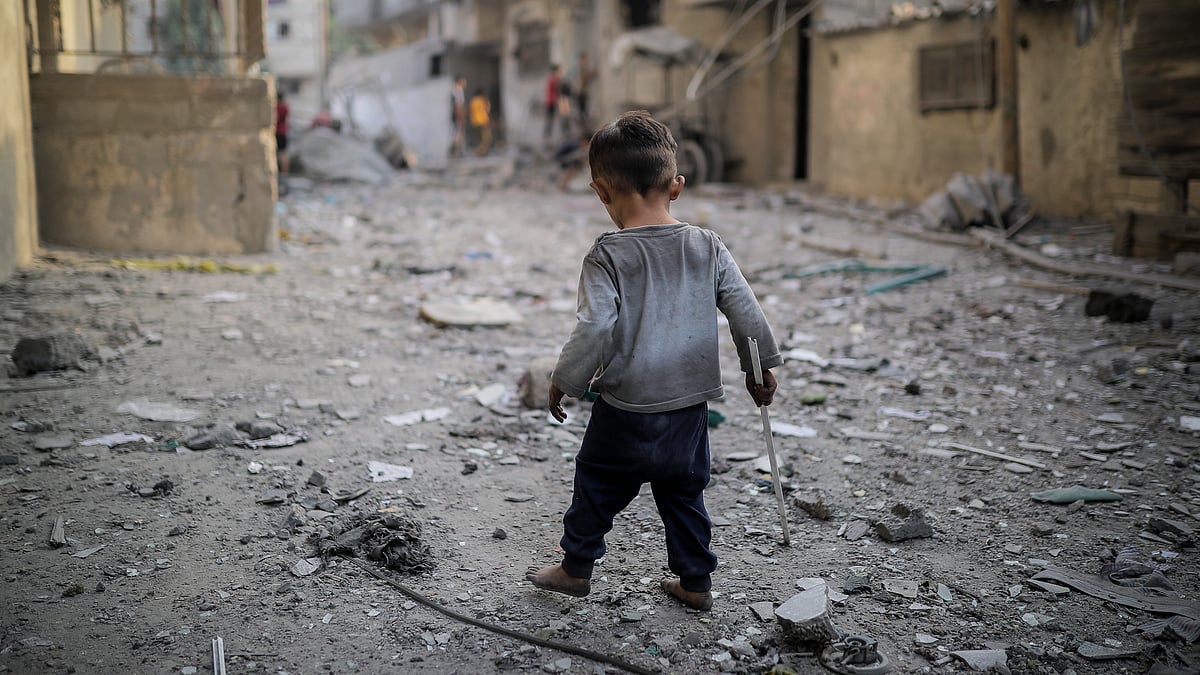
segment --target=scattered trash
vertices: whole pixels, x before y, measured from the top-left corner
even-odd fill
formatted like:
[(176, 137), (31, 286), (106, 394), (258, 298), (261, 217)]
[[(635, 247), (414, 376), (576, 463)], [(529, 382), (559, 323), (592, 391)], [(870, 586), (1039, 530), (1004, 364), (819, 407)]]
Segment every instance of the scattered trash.
[(472, 301), (458, 303), (448, 302), (431, 302), (423, 304), (420, 309), (420, 316), (430, 323), (440, 326), (463, 327), (500, 327), (523, 321), (522, 317), (515, 308), (503, 301), (491, 299), (481, 299)]
[(383, 417), (383, 421), (394, 426), (408, 426), (423, 422), (436, 421), (444, 418), (450, 415), (450, 409), (446, 407), (414, 411), (397, 415), (391, 415)]
[(197, 410), (175, 406), (167, 403), (152, 402), (145, 399), (136, 399), (121, 403), (116, 409), (117, 413), (129, 414), (143, 419), (152, 421), (184, 423), (194, 420), (201, 416), (201, 412)]
[(274, 434), (266, 438), (260, 439), (248, 439), (237, 441), (236, 445), (252, 449), (273, 449), (293, 446), (300, 443), (309, 441), (309, 435), (300, 429), (290, 429), (285, 432)]
[(32, 337), (20, 338), (11, 353), (11, 358), (19, 375), (26, 376), (41, 372), (71, 369), (82, 369), (84, 360), (96, 355), (81, 335), (73, 333), (62, 333)]
[(820, 663), (827, 669), (841, 675), (883, 675), (892, 671), (890, 660), (884, 655), (878, 652), (878, 644), (876, 640), (864, 635), (847, 635), (824, 648), (819, 656)]
[(390, 482), (412, 478), (413, 474), (413, 468), (408, 466), (403, 466), (374, 461), (368, 462), (368, 468), (372, 482)]
[(406, 573), (414, 573), (432, 570), (434, 565), (432, 551), (421, 539), (421, 527), (419, 523), (407, 515), (395, 514), (356, 514), (330, 529), (327, 535), (317, 537), (315, 542), (318, 550), (323, 556), (343, 554), (363, 557), (369, 560), (381, 563), (387, 568)]
[(109, 448), (112, 448), (136, 442), (140, 442), (149, 444), (153, 444), (154, 439), (146, 435), (130, 432), (120, 432), (79, 442), (81, 446), (90, 446), (103, 445)]
[(218, 261), (211, 259), (200, 259), (181, 256), (171, 258), (163, 259), (118, 258), (110, 260), (110, 265), (119, 269), (197, 272), (208, 273), (233, 273), (258, 275), (267, 274), (275, 274), (280, 270), (277, 263), (257, 264), (247, 264)]
[(1110, 321), (1125, 323), (1143, 322), (1149, 319), (1155, 301), (1132, 292), (1126, 293), (1120, 293), (1102, 290), (1090, 290), (1084, 310), (1086, 316), (1107, 316)]
[(1077, 501), (1094, 502), (1102, 502), (1119, 501), (1123, 499), (1122, 495), (1110, 491), (1077, 486), (1066, 488), (1057, 488), (1031, 494), (1034, 501), (1058, 504), (1069, 504)]

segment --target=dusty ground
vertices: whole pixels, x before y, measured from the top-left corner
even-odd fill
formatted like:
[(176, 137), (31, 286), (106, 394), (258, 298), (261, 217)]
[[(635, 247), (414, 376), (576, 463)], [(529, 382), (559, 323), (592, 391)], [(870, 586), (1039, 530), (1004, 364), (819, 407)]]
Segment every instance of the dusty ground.
[[(728, 419), (711, 433), (716, 474), (706, 497), (715, 521), (718, 599), (710, 615), (685, 611), (657, 589), (665, 570), (661, 525), (647, 492), (618, 519), (590, 598), (576, 600), (536, 591), (521, 578), (528, 565), (552, 562), (571, 485), (571, 458), (588, 416), (587, 404), (574, 406), (567, 426), (556, 429), (538, 411), (509, 416), (481, 406), (472, 389), (502, 382), (510, 391), (531, 359), (554, 354), (571, 328), (578, 261), (609, 222), (592, 197), (540, 189), (441, 185), (410, 175), (387, 188), (326, 187), (294, 192), (279, 207), (288, 238), (279, 254), (239, 262), (279, 264), (278, 274), (242, 275), (115, 269), (104, 258), (60, 250), (0, 288), (0, 348), (11, 349), (19, 336), (73, 330), (106, 347), (136, 346), (87, 369), (0, 380), (0, 452), (16, 463), (0, 466), (3, 616), (0, 620), (0, 670), (15, 672), (210, 672), (210, 639), (222, 636), (231, 673), (594, 671), (594, 663), (461, 625), (414, 603), (346, 562), (334, 560), (307, 577), (290, 573), (320, 522), (285, 528), (290, 506), (256, 503), (271, 488), (308, 505), (327, 495), (305, 481), (318, 469), (333, 494), (370, 486), (369, 494), (335, 509), (335, 517), (387, 508), (419, 519), (437, 568), (400, 580), (457, 610), (505, 626), (584, 646), (662, 672), (764, 672), (781, 660), (798, 673), (824, 672), (812, 656), (782, 641), (776, 624), (756, 619), (749, 604), (790, 598), (800, 578), (819, 577), (840, 592), (854, 565), (863, 567), (870, 585), (833, 607), (836, 625), (875, 637), (901, 673), (965, 671), (949, 651), (1006, 645), (1012, 673), (1143, 673), (1155, 660), (1195, 672), (1195, 649), (1136, 631), (1151, 615), (1076, 593), (1057, 597), (1025, 583), (1042, 564), (1095, 574), (1105, 549), (1133, 545), (1171, 566), (1167, 576), (1192, 599), (1200, 590), (1191, 544), (1140, 537), (1154, 516), (1197, 525), (1185, 512), (1200, 513), (1200, 443), (1179, 418), (1200, 415), (1200, 298), (1141, 286), (1157, 302), (1152, 322), (1122, 325), (1083, 316), (1084, 297), (1016, 286), (1017, 277), (1071, 283), (977, 250), (926, 243), (813, 208), (817, 201), (764, 193), (685, 194), (676, 213), (720, 231), (754, 285), (782, 343), (842, 360), (826, 366), (788, 361), (772, 419), (817, 430), (815, 438), (775, 437), (787, 475), (792, 546), (784, 548), (768, 475), (729, 455), (764, 452), (758, 417), (740, 383), (731, 344), (723, 345), (728, 397), (712, 406)], [(872, 296), (863, 291), (886, 273), (829, 273), (796, 281), (786, 273), (839, 257), (801, 245), (813, 237), (950, 269), (947, 276)], [(281, 449), (176, 450), (191, 428), (259, 419), (307, 431), (310, 441)], [(423, 301), (496, 296), (514, 305), (526, 319), (504, 329), (440, 329), (417, 317)], [(880, 519), (898, 502), (925, 509), (934, 536), (890, 544), (871, 533), (851, 542), (840, 533)], [(1030, 492), (1075, 484), (1119, 489), (1125, 500), (1070, 508), (1034, 503)], [(152, 422), (114, 412), (121, 402), (141, 398), (193, 408), (202, 415), (190, 424)], [(1034, 459), (1047, 468), (1016, 474), (995, 460), (962, 452), (946, 458), (946, 441)], [(1103, 236), (1079, 240), (1065, 225), (1043, 235), (1069, 258), (1103, 252)], [(1084, 640), (1133, 650), (1130, 658), (1094, 663), (1075, 655)], [(372, 484), (369, 460), (413, 467), (412, 479)], [(444, 406), (447, 418), (397, 428), (383, 417)], [(77, 443), (122, 430), (154, 439), (111, 449)], [(828, 521), (814, 520), (791, 501), (821, 493), (833, 513)], [(888, 578), (918, 582), (915, 600), (884, 589)], [(56, 516), (64, 517), (67, 545), (54, 549), (47, 543)], [(137, 496), (165, 477), (175, 485), (167, 496)], [(42, 452), (35, 442), (60, 434), (70, 447)], [(845, 438), (848, 427), (887, 434), (876, 441)], [(19, 421), (50, 423), (52, 430), (33, 433), (11, 427)], [(1022, 620), (1026, 613), (1053, 617), (1035, 628)], [(824, 404), (801, 403), (812, 392), (827, 395)]]

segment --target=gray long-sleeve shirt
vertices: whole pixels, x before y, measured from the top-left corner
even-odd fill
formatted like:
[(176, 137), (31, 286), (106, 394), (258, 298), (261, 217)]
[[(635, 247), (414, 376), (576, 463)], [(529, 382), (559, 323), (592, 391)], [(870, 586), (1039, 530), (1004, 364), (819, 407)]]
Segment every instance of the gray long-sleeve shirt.
[(551, 379), (567, 396), (580, 398), (590, 385), (612, 406), (634, 412), (665, 412), (723, 396), (716, 309), (726, 315), (744, 373), (753, 371), (747, 337), (757, 339), (763, 369), (778, 367), (782, 362), (776, 341), (749, 284), (717, 234), (683, 223), (637, 227), (601, 235), (584, 259), (579, 285), (577, 324), (562, 351)]

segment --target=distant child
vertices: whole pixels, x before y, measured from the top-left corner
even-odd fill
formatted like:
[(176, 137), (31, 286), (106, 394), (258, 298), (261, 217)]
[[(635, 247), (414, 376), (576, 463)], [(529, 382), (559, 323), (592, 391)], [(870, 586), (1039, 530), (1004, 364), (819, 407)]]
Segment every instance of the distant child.
[[(783, 363), (774, 338), (753, 292), (726, 247), (714, 233), (676, 220), (669, 213), (670, 202), (680, 197), (685, 178), (676, 174), (676, 142), (669, 130), (644, 111), (626, 113), (594, 134), (588, 151), (593, 188), (618, 230), (600, 236), (584, 259), (579, 287), (578, 321), (557, 362), (549, 392), (549, 412), (560, 422), (567, 418), (561, 404), (564, 394), (579, 399), (589, 390), (599, 392), (576, 460), (573, 499), (563, 518), (562, 563), (529, 571), (525, 578), (539, 588), (578, 597), (589, 594), (594, 562), (606, 553), (604, 538), (613, 526), (613, 520), (649, 481), (665, 530), (668, 568), (678, 577), (662, 580), (662, 589), (689, 607), (704, 611), (712, 608), (711, 575), (718, 560), (710, 548), (711, 525), (702, 494), (711, 477), (706, 402), (723, 396), (716, 310), (727, 316), (749, 392), (759, 406), (771, 404), (777, 384), (769, 370)], [(754, 383), (747, 336), (758, 339), (765, 384)]]
[(475, 151), (476, 157), (485, 155), (492, 142), (491, 123), (490, 117), (491, 105), (489, 100), (484, 93), (483, 89), (477, 89), (469, 104), (470, 119), (472, 126), (476, 128), (480, 141)]
[(451, 97), (451, 120), (454, 127), (454, 132), (450, 154), (453, 158), (461, 156), (465, 147), (465, 135), (467, 112), (466, 100), (465, 96), (466, 78), (461, 75), (456, 75), (452, 88)]
[(554, 159), (558, 162), (562, 172), (559, 182), (559, 189), (567, 192), (570, 181), (577, 175), (584, 165), (587, 157), (591, 136), (591, 131), (582, 131), (578, 138), (563, 142), (555, 152)]

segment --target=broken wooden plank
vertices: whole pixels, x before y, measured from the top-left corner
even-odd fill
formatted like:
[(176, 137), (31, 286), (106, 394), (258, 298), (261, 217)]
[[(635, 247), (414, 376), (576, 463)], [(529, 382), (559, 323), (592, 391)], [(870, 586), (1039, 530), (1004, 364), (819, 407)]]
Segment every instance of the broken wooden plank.
[(49, 537), (49, 545), (53, 548), (58, 548), (67, 544), (67, 540), (65, 534), (65, 522), (63, 516), (60, 515), (55, 518), (51, 533)]
[(1096, 276), (1142, 284), (1156, 285), (1192, 291), (1200, 291), (1200, 281), (1170, 275), (1148, 274), (1139, 274), (1092, 264), (1068, 263), (1056, 261), (1002, 239), (1002, 234), (981, 228), (974, 228), (970, 234), (984, 245), (996, 248), (1013, 257), (1040, 268), (1071, 276)]
[(942, 444), (943, 446), (968, 452), (979, 455), (1040, 469), (1045, 469), (1047, 465), (1036, 461), (996, 452), (972, 447), (954, 442), (947, 442)]

